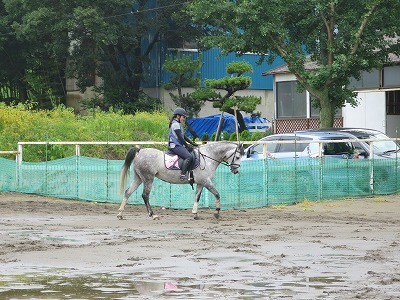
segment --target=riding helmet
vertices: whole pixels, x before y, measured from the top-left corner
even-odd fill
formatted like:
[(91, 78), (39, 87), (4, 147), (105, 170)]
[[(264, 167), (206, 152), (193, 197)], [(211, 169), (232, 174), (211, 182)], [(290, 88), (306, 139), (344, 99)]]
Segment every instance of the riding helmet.
[(185, 109), (179, 107), (175, 109), (173, 113), (173, 115), (181, 115), (187, 117), (187, 111), (186, 113)]

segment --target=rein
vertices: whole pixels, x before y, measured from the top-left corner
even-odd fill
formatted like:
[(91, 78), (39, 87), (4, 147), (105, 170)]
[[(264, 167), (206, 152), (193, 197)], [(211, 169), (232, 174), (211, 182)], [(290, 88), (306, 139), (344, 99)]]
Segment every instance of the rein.
[(208, 158), (219, 163), (220, 164), (224, 165), (228, 167), (235, 166), (241, 166), (238, 164), (233, 163), (234, 159), (234, 155), (235, 155), (237, 151), (239, 146), (237, 146), (237, 147), (233, 153), (228, 157), (227, 156), (227, 160), (231, 157), (233, 156), (232, 161), (230, 164), (224, 161), (221, 161), (207, 155), (200, 152), (200, 149), (198, 149), (199, 155), (200, 155), (204, 158), (202, 159), (205, 160), (204, 157)]
[[(221, 161), (211, 157), (207, 155), (200, 152), (200, 148), (199, 150), (199, 154), (203, 157), (204, 160), (204, 157), (208, 158), (219, 163), (220, 164), (222, 164), (229, 167), (231, 165), (225, 162), (226, 161)], [(232, 156), (233, 154), (232, 155), (228, 157), (228, 158)]]

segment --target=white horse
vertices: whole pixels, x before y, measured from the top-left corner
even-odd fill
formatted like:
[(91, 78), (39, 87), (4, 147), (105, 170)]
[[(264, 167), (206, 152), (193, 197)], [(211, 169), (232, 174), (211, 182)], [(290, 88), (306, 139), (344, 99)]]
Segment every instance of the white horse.
[[(158, 219), (158, 216), (153, 214), (149, 201), (149, 196), (155, 176), (156, 177), (166, 182), (177, 184), (188, 184), (190, 181), (180, 181), (180, 170), (176, 170), (166, 169), (164, 158), (165, 152), (152, 148), (148, 148), (140, 149), (136, 147), (132, 147), (127, 154), (121, 171), (120, 182), (120, 193), (124, 192), (126, 175), (134, 159), (133, 169), (134, 177), (132, 184), (125, 191), (124, 197), (118, 211), (118, 218), (123, 220), (123, 213), (126, 203), (133, 192), (143, 183), (143, 190), (142, 197), (146, 206), (149, 216)], [(239, 172), (241, 158), (244, 152), (242, 143), (224, 142), (212, 142), (201, 146), (194, 150), (200, 160), (200, 165), (193, 170), (193, 181), (197, 184), (192, 212), (196, 220), (197, 216), (198, 204), (203, 187), (204, 187), (214, 195), (216, 199), (215, 205), (216, 209), (214, 216), (218, 219), (220, 210), (220, 195), (213, 185), (212, 179), (219, 164), (223, 164), (230, 167), (231, 172), (235, 174)]]

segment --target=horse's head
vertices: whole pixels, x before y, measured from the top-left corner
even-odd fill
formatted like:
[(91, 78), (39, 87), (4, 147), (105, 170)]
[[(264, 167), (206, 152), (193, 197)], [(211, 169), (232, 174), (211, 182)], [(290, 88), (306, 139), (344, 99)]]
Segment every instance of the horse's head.
[(228, 163), (232, 173), (237, 174), (239, 171), (241, 160), (241, 159), (244, 154), (244, 149), (243, 144), (239, 143), (234, 145), (236, 146), (234, 149), (234, 150), (228, 152), (227, 155), (226, 159)]
[(222, 163), (223, 164), (230, 167), (231, 172), (235, 174), (239, 172), (240, 165), (242, 156), (244, 155), (244, 151), (243, 144), (239, 143), (227, 142), (217, 142), (213, 143), (207, 143), (206, 145), (202, 146), (204, 151), (200, 153), (203, 157), (208, 158), (213, 164), (217, 163), (218, 164)]

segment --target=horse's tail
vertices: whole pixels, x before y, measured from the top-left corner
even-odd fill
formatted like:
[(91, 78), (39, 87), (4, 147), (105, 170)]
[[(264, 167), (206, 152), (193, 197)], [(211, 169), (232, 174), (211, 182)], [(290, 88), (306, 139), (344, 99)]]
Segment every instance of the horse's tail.
[(120, 176), (120, 194), (122, 194), (124, 190), (126, 181), (126, 175), (129, 170), (130, 166), (132, 163), (137, 153), (139, 152), (140, 148), (136, 147), (133, 147), (128, 150), (123, 166), (122, 167), (122, 168)]

